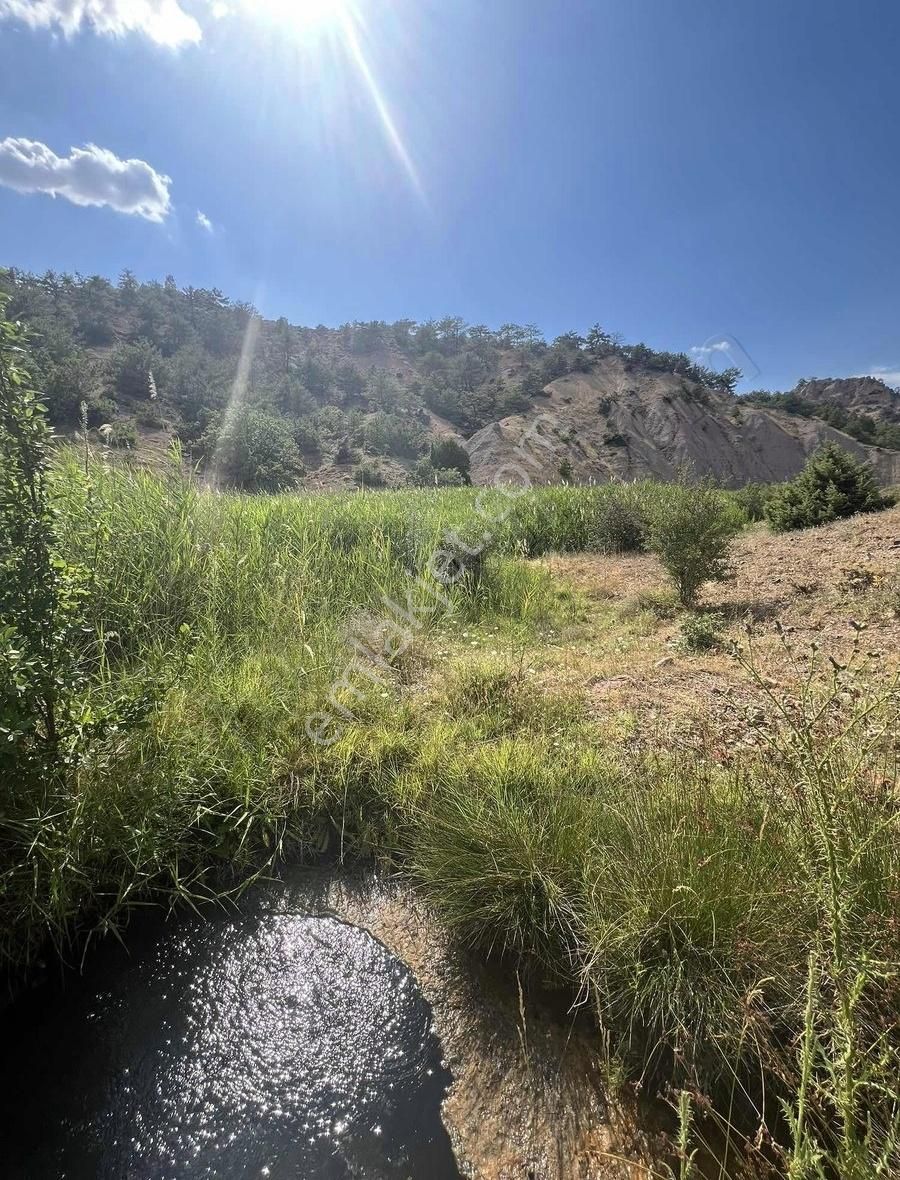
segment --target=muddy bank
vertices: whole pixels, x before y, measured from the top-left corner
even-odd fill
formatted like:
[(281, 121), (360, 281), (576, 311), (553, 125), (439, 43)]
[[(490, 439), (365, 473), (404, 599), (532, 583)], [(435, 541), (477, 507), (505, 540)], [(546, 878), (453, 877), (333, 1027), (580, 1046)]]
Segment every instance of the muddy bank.
[(332, 874), (288, 873), (283, 885), (283, 907), (328, 914), (368, 930), (411, 970), (434, 1013), (435, 1029), (453, 1080), (443, 1105), (443, 1117), (464, 1176), (483, 1180), (646, 1180), (651, 1159), (661, 1151), (661, 1143), (637, 1128), (629, 1114), (611, 1104), (605, 1096), (595, 1038), (585, 1024), (526, 997), (508, 977), (501, 978), (444, 933), (421, 900), (405, 884), (368, 875), (348, 878)]

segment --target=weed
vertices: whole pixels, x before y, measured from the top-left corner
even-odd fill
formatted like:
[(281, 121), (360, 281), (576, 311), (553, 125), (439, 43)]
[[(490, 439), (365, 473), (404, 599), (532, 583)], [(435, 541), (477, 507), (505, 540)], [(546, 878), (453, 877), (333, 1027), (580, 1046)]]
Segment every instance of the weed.
[(685, 616), (681, 622), (678, 645), (683, 650), (690, 653), (706, 652), (720, 648), (723, 642), (722, 629), (724, 622), (723, 616), (716, 612), (695, 612)]

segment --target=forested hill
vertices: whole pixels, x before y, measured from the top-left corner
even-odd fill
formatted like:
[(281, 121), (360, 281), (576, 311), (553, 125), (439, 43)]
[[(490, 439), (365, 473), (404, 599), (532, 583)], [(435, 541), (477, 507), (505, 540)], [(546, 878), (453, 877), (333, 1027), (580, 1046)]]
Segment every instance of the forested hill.
[[(660, 462), (698, 456), (703, 468), (737, 483), (759, 476), (757, 468), (693, 445), (691, 431), (709, 428), (691, 414), (714, 421), (733, 415), (738, 370), (716, 372), (695, 363), (684, 353), (657, 352), (643, 344), (628, 345), (597, 325), (585, 337), (571, 331), (548, 343), (534, 325), (505, 324), (495, 330), (450, 316), (437, 321), (357, 322), (336, 329), (300, 327), (261, 318), (250, 303), (230, 301), (221, 291), (178, 286), (173, 278), (142, 284), (126, 270), (117, 281), (49, 272), (41, 276), (0, 269), (0, 290), (9, 296), (8, 316), (25, 321), (34, 330), (34, 378), (45, 393), (53, 423), (61, 434), (74, 433), (86, 411), (88, 426), (112, 447), (132, 449), (151, 462), (178, 439), (189, 461), (203, 465), (218, 482), (265, 490), (303, 483), (310, 487), (454, 482), (469, 478), (469, 452), (477, 448), (476, 480), (489, 481), (494, 452), (491, 441), (506, 423), (526, 422), (552, 403), (565, 437), (570, 404), (553, 393), (563, 385), (576, 388), (581, 451), (598, 457), (592, 467), (564, 455), (540, 476), (547, 480), (661, 471)], [(821, 432), (783, 424), (798, 421), (777, 407), (758, 411), (788, 439), (773, 478), (797, 469)], [(626, 437), (607, 415), (609, 396), (622, 401), (655, 388), (664, 377), (665, 394), (626, 421)], [(680, 443), (666, 414), (674, 399)], [(621, 446), (628, 448), (629, 463), (621, 467)], [(738, 456), (744, 447), (738, 436), (733, 447)]]

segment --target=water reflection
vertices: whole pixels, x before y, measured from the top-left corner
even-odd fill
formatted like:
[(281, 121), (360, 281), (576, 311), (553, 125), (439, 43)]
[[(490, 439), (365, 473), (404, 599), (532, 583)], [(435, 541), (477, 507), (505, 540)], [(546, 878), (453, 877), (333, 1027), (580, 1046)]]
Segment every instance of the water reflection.
[(406, 968), (365, 932), (330, 919), (268, 911), (237, 919), (183, 922), (131, 941), (131, 959), (106, 946), (83, 977), (60, 994), (33, 995), (6, 1013), (2, 1032), (7, 1043), (3, 1141), (4, 1175), (41, 1178), (191, 1180), (202, 1177), (246, 1177), (397, 1180), (423, 1176), (436, 1180), (459, 1177), (438, 1110), (448, 1079), (431, 1026), (431, 1013)]

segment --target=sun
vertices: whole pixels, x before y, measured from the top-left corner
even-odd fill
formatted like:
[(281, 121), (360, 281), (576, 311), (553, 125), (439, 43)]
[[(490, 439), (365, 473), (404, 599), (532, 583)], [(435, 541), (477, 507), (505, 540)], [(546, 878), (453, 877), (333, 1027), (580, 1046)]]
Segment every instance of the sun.
[(253, 7), (259, 14), (267, 17), (282, 28), (289, 28), (303, 32), (325, 32), (340, 27), (347, 17), (349, 0), (255, 0)]

